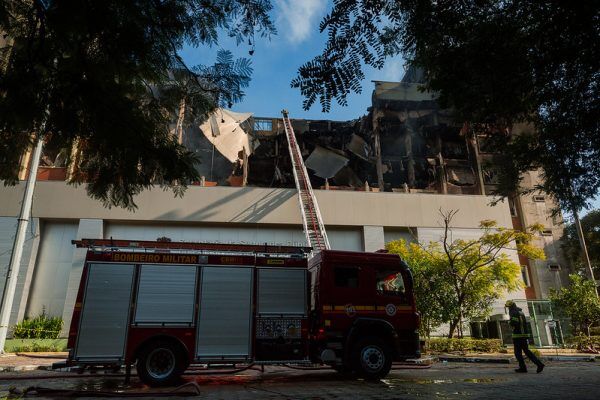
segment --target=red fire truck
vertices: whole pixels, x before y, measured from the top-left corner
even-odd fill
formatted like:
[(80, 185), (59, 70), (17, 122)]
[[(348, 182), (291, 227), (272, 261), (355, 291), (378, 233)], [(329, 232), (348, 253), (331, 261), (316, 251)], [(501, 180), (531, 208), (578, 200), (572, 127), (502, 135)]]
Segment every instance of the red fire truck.
[(410, 270), (399, 256), (385, 253), (363, 253), (344, 251), (324, 250), (309, 258), (310, 247), (213, 244), (111, 240), (76, 240), (75, 245), (88, 249), (68, 339), (68, 366), (120, 368), (124, 364), (129, 371), (134, 363), (141, 381), (153, 386), (173, 384), (191, 364), (252, 364), (325, 363), (340, 371), (353, 372), (365, 378), (381, 378), (389, 372), (392, 361), (420, 357), (418, 331), (419, 319), (414, 300)]

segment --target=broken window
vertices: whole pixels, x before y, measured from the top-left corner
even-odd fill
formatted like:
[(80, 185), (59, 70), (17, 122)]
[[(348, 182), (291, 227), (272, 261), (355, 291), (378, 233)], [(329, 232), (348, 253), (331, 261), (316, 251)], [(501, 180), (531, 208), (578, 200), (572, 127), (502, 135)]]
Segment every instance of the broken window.
[(269, 131), (269, 132), (273, 130), (272, 121), (271, 119), (259, 118), (255, 118), (254, 121), (254, 131), (260, 131), (258, 132), (265, 131)]

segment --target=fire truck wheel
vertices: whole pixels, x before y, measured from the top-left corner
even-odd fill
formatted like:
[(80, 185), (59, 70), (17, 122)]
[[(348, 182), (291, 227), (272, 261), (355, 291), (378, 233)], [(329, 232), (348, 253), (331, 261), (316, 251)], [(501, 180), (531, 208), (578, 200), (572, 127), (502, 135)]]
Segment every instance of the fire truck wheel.
[(185, 358), (179, 345), (167, 340), (160, 340), (152, 342), (147, 345), (140, 351), (136, 367), (140, 380), (150, 386), (168, 386), (177, 383), (186, 366)]
[(361, 376), (366, 379), (380, 379), (386, 376), (390, 371), (392, 363), (392, 352), (390, 346), (384, 341), (377, 337), (368, 337), (357, 342), (353, 348), (353, 362), (355, 371)]

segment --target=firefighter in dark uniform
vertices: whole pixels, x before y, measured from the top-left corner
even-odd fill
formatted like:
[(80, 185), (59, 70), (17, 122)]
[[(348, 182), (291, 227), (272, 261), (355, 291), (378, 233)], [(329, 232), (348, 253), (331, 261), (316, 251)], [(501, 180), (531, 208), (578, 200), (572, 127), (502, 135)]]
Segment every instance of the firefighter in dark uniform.
[(541, 373), (545, 365), (528, 349), (528, 339), (531, 338), (527, 328), (528, 326), (525, 316), (521, 308), (517, 307), (514, 301), (508, 300), (505, 305), (509, 310), (510, 324), (513, 329), (512, 336), (515, 356), (519, 364), (519, 368), (514, 371), (520, 373), (527, 373), (527, 368), (524, 360), (523, 353), (537, 366), (537, 373)]

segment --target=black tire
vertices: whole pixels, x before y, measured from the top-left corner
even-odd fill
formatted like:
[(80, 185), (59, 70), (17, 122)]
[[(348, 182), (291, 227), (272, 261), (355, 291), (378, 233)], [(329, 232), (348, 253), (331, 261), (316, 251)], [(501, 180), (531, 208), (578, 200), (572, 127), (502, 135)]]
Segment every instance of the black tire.
[(360, 340), (353, 346), (352, 353), (352, 361), (354, 369), (358, 375), (368, 380), (376, 380), (385, 377), (391, 369), (392, 363), (392, 351), (390, 346), (383, 340), (377, 337), (369, 337)]
[(153, 387), (174, 385), (179, 382), (181, 376), (187, 367), (187, 358), (180, 345), (173, 341), (165, 340), (157, 340), (149, 343), (142, 348), (138, 355), (136, 369), (139, 377), (142, 382)]

